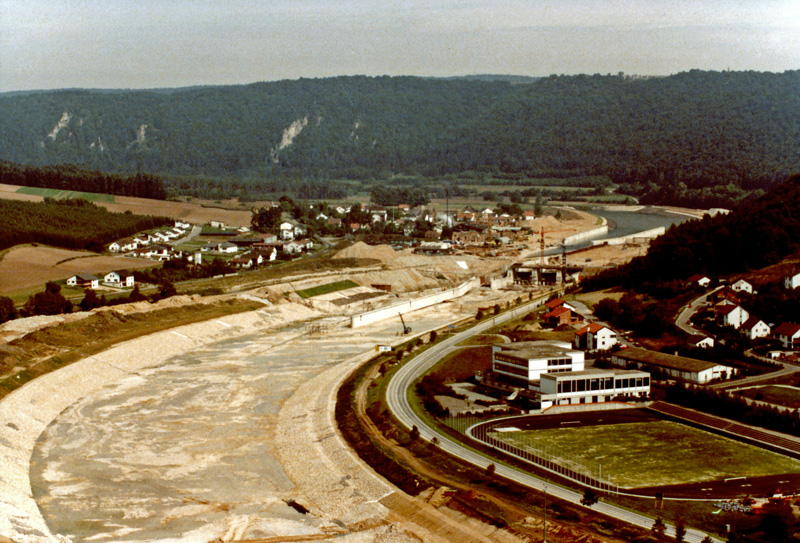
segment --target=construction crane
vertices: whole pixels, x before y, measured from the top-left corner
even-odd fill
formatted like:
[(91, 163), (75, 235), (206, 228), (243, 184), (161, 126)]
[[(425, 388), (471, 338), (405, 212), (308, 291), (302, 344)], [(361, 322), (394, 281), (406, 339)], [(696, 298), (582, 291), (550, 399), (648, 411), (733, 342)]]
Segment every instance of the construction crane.
[(403, 318), (401, 313), (399, 313), (399, 316), (401, 320), (401, 322), (403, 326), (403, 334), (405, 335), (410, 334), (412, 330), (411, 327), (406, 325)]

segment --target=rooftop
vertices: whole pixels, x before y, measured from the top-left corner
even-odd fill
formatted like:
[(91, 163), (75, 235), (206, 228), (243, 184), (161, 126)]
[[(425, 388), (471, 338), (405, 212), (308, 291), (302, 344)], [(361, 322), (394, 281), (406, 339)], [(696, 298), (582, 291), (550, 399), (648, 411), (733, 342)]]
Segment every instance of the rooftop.
[(679, 356), (662, 353), (641, 348), (629, 347), (631, 348), (614, 353), (614, 356), (626, 360), (638, 362), (655, 366), (691, 372), (698, 372), (710, 369), (719, 366), (728, 367), (723, 365), (701, 360)]

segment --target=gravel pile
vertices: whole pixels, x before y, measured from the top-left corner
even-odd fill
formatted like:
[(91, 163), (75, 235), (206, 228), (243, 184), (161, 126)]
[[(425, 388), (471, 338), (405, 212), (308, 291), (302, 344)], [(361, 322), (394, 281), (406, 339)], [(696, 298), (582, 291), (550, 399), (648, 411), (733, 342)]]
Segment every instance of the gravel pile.
[(372, 246), (360, 241), (335, 254), (333, 258), (348, 258), (371, 259), (375, 259), (385, 263), (397, 258), (398, 254), (390, 245), (382, 245)]

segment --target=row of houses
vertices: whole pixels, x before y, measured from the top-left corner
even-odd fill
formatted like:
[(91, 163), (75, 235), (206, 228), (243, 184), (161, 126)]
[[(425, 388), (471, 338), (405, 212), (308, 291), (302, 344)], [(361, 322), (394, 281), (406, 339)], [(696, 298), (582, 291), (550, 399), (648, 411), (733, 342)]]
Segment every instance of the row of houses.
[(243, 238), (236, 238), (226, 241), (207, 244), (200, 249), (201, 252), (208, 252), (222, 254), (236, 254), (243, 250), (259, 250), (265, 253), (286, 254), (299, 254), (305, 251), (311, 250), (314, 246), (313, 240), (307, 239), (303, 239), (284, 241), (280, 240), (274, 235), (266, 235), (266, 236)]
[(111, 243), (107, 247), (110, 252), (121, 252), (125, 253), (129, 252), (136, 251), (143, 247), (147, 247), (153, 244), (167, 243), (185, 236), (192, 226), (188, 223), (181, 221), (175, 221), (172, 229), (161, 230), (151, 233), (142, 233), (132, 237), (125, 238)]
[(118, 270), (109, 272), (100, 278), (93, 274), (83, 273), (74, 275), (67, 279), (66, 284), (70, 286), (74, 286), (81, 287), (85, 289), (95, 289), (99, 288), (101, 282), (105, 285), (118, 288), (129, 287), (131, 288), (135, 286), (135, 278), (132, 272), (125, 270)]
[[(714, 311), (717, 319), (720, 324), (737, 330), (750, 340), (772, 337), (775, 341), (780, 342), (784, 349), (794, 349), (800, 346), (800, 325), (793, 323), (782, 323), (777, 326), (771, 325), (757, 316), (752, 314), (739, 304), (741, 293), (754, 295), (758, 294), (752, 284), (743, 279), (739, 279), (729, 287), (725, 286), (716, 291), (709, 297), (714, 304)], [(703, 286), (708, 286), (712, 280), (704, 276), (694, 276), (689, 280), (695, 280)], [(800, 282), (800, 273), (795, 276), (786, 277), (783, 284), (790, 289), (796, 278)]]

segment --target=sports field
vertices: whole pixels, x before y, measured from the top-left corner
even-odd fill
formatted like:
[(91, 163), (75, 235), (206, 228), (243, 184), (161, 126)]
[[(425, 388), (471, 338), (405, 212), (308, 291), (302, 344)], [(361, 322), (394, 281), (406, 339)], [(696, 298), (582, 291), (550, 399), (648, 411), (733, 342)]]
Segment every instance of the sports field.
[(543, 449), (558, 459), (557, 463), (573, 467), (579, 464), (595, 475), (600, 471), (603, 477), (624, 488), (650, 487), (694, 483), (737, 477), (755, 477), (800, 472), (800, 461), (756, 447), (721, 437), (676, 422), (658, 421), (540, 429), (529, 431), (492, 432), (493, 437), (525, 449)]

